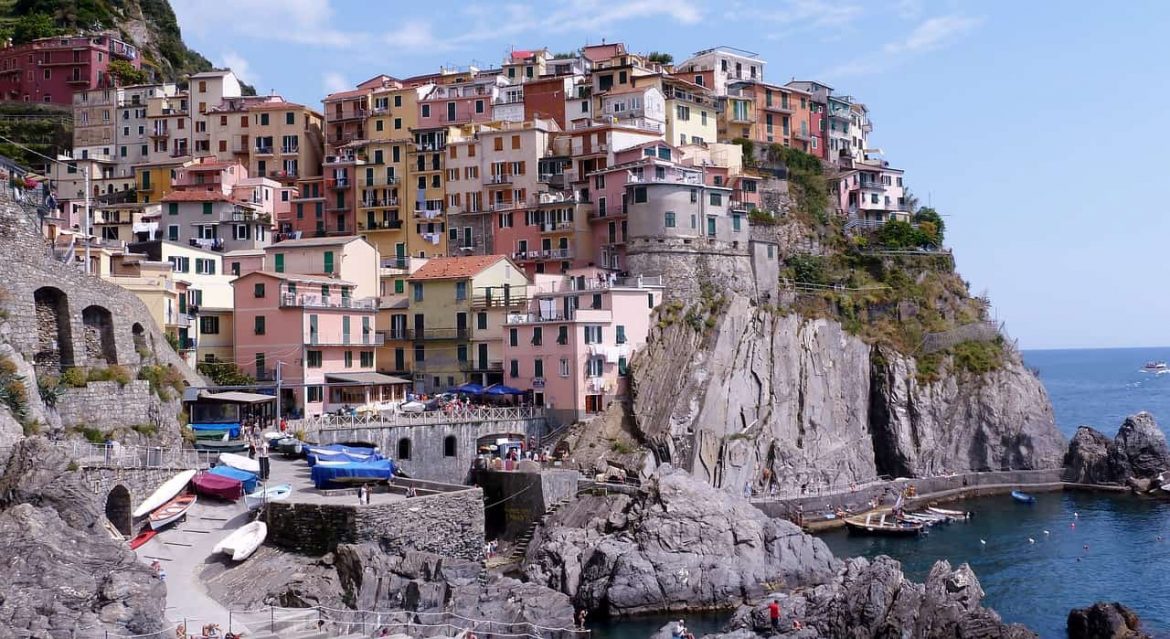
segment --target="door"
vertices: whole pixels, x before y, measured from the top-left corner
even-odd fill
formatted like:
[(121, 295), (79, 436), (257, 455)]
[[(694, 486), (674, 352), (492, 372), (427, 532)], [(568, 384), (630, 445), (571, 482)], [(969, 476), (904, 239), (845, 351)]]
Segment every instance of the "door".
[(456, 339), (465, 339), (468, 333), (468, 328), (467, 315), (464, 311), (456, 314), (457, 326), (457, 332)]
[(478, 365), (479, 370), (488, 370), (488, 344), (482, 343), (477, 345), (478, 355), (477, 353)]
[(414, 337), (417, 341), (423, 339), (424, 333), (424, 314), (414, 314)]

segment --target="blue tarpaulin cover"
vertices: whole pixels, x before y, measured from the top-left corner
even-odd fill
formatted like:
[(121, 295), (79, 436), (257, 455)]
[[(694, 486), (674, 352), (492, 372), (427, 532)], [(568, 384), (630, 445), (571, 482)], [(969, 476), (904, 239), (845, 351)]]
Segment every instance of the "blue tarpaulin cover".
[(194, 423), (190, 425), (198, 438), (200, 431), (215, 431), (219, 432), (230, 431), (230, 438), (234, 439), (240, 436), (240, 423)]
[(256, 474), (249, 472), (237, 469), (224, 465), (219, 465), (210, 470), (211, 473), (239, 481), (242, 483), (244, 492), (253, 492), (256, 488), (258, 479)]
[(347, 463), (340, 465), (323, 466), (319, 465), (313, 467), (311, 473), (312, 480), (317, 488), (336, 488), (349, 484), (360, 483), (364, 481), (378, 481), (389, 480), (394, 476), (395, 466), (391, 460), (380, 460), (376, 461)]

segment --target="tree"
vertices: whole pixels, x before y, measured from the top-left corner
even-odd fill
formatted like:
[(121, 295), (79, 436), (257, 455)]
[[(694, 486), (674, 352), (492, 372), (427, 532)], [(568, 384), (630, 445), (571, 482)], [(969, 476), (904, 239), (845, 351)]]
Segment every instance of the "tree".
[(196, 371), (212, 380), (213, 383), (219, 386), (245, 386), (255, 383), (255, 379), (243, 372), (236, 364), (229, 362), (198, 362)]
[(668, 65), (673, 63), (673, 56), (669, 53), (653, 51), (646, 58), (648, 61), (664, 65)]
[(29, 14), (18, 19), (13, 26), (12, 36), (14, 44), (24, 44), (40, 38), (56, 36), (62, 32), (54, 23), (50, 16), (43, 14)]
[(118, 85), (125, 86), (144, 84), (148, 81), (148, 76), (146, 71), (136, 68), (130, 63), (124, 60), (114, 60), (109, 63), (108, 68), (109, 74), (118, 78)]
[(897, 220), (890, 220), (878, 230), (876, 237), (881, 244), (891, 249), (910, 248), (918, 245), (920, 239), (919, 232), (908, 222)]
[(945, 230), (945, 224), (940, 214), (934, 208), (928, 207), (924, 207), (917, 210), (912, 218), (920, 227), (924, 232), (923, 226), (928, 223), (932, 225), (934, 231), (931, 235), (930, 240), (932, 245), (939, 246), (943, 245)]

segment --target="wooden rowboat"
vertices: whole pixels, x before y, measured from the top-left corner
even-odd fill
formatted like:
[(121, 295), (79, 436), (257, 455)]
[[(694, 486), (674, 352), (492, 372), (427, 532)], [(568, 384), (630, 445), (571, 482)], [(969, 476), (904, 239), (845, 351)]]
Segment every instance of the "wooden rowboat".
[(182, 471), (165, 482), (140, 504), (140, 505), (132, 514), (134, 518), (143, 517), (158, 509), (180, 493), (189, 484), (196, 474), (196, 470)]
[(175, 497), (166, 504), (151, 513), (150, 518), (150, 525), (153, 530), (159, 530), (183, 517), (191, 507), (195, 504), (197, 499), (194, 494), (183, 494)]
[(896, 521), (892, 515), (885, 513), (878, 515), (869, 512), (864, 518), (860, 516), (843, 518), (850, 532), (861, 534), (885, 536), (916, 536), (925, 528), (922, 523), (900, 522)]

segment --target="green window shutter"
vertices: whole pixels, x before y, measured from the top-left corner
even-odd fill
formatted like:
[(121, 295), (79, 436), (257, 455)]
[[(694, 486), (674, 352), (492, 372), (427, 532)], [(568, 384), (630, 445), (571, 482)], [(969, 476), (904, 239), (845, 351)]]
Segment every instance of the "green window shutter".
[(213, 211), (213, 206), (211, 202), (205, 202), (202, 206), (202, 211), (204, 215), (211, 215)]
[(404, 280), (398, 279), (394, 281), (394, 290), (395, 294), (404, 294)]
[(350, 317), (345, 315), (342, 319), (343, 337), (343, 342), (348, 344), (350, 340)]
[(284, 255), (280, 253), (275, 255), (275, 271), (278, 273), (284, 273)]
[(178, 215), (178, 203), (173, 202), (168, 204), (168, 215)]
[(286, 124), (291, 125), (295, 124), (295, 113), (289, 111), (286, 115)]
[(325, 251), (324, 254), (324, 273), (329, 274), (333, 274), (334, 264), (334, 253), (331, 251)]

